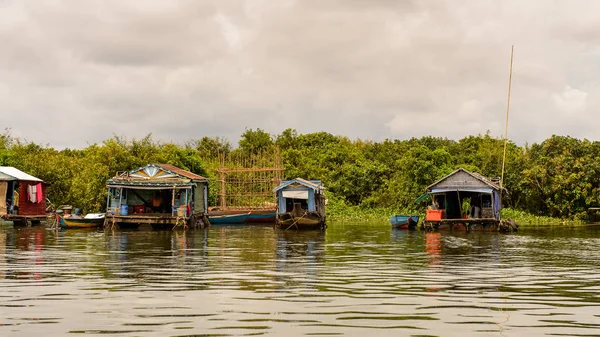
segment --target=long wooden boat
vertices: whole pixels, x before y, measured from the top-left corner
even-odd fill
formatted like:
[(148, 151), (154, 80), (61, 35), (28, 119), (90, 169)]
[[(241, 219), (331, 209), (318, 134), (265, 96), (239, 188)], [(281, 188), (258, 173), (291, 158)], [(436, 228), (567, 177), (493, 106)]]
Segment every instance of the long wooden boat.
[(247, 218), (246, 222), (249, 223), (274, 223), (276, 220), (276, 210), (274, 209), (272, 210), (262, 210), (250, 211), (250, 213)]
[(392, 215), (390, 218), (390, 222), (393, 228), (402, 229), (415, 229), (419, 220), (419, 216), (413, 215)]
[(104, 217), (88, 218), (78, 218), (64, 217), (57, 214), (57, 220), (61, 228), (71, 229), (88, 228), (93, 228), (102, 227), (104, 224)]
[(220, 224), (243, 224), (247, 222), (250, 212), (244, 212), (246, 213), (230, 214), (208, 214), (208, 218), (211, 225)]

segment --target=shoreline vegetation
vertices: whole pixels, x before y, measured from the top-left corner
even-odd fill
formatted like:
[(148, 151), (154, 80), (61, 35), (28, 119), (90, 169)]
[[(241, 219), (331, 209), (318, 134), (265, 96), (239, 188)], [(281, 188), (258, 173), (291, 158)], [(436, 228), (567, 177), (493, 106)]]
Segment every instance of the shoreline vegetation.
[[(327, 217), (333, 221), (387, 221), (393, 214), (424, 214), (426, 203), (414, 204), (427, 186), (460, 167), (490, 177), (501, 177), (504, 139), (490, 136), (489, 132), (483, 135), (467, 136), (459, 140), (428, 136), (403, 140), (386, 140), (379, 142), (348, 138), (323, 132), (299, 134), (293, 129), (287, 129), (276, 135), (272, 135), (260, 129), (246, 129), (235, 148), (227, 139), (216, 137), (200, 137), (181, 144), (153, 140), (151, 133), (142, 139), (129, 139), (117, 136), (81, 149), (55, 149), (48, 145), (37, 144), (11, 135), (10, 128), (0, 135), (0, 166), (13, 166), (42, 179), (48, 184), (48, 197), (54, 205), (68, 204), (77, 206), (87, 213), (105, 210), (106, 181), (118, 171), (126, 171), (152, 163), (168, 163), (209, 178), (209, 205), (216, 205), (216, 170), (221, 164), (221, 156), (258, 158), (268, 156), (276, 151), (281, 155), (285, 168), (285, 178), (321, 179), (324, 183), (328, 200)], [(503, 218), (511, 218), (522, 225), (576, 225), (590, 221), (589, 208), (600, 206), (600, 150), (600, 142), (554, 135), (542, 142), (520, 146), (508, 141), (504, 186), (510, 192), (503, 197)]]

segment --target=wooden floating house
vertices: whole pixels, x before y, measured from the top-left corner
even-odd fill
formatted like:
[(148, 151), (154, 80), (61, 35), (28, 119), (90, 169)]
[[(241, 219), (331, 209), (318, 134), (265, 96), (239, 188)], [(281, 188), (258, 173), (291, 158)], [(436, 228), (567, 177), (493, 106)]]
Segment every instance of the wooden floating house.
[(41, 220), (46, 220), (46, 184), (40, 179), (23, 172), (13, 167), (0, 166), (0, 217), (9, 221), (13, 221), (14, 225), (26, 225), (29, 220), (33, 224), (39, 224)]
[(324, 186), (320, 180), (306, 180), (301, 178), (297, 178), (292, 180), (283, 180), (279, 186), (274, 189), (277, 199), (277, 209), (276, 222), (279, 227), (285, 229), (322, 229), (326, 227), (325, 201)]
[(207, 213), (208, 185), (208, 179), (169, 164), (150, 164), (128, 172), (118, 173), (106, 183), (108, 191), (107, 202), (107, 212), (105, 225), (125, 227), (137, 227), (142, 224), (150, 224), (154, 228), (173, 228), (180, 225), (185, 228), (188, 226), (196, 228), (208, 225)]
[(460, 168), (427, 187), (426, 191), (431, 197), (432, 204), (427, 211), (423, 225), (424, 229), (436, 229), (446, 227), (452, 228), (463, 227), (467, 230), (471, 230), (475, 226), (496, 229), (500, 223), (501, 198), (504, 188), (500, 187), (499, 180), (493, 180), (476, 173)]

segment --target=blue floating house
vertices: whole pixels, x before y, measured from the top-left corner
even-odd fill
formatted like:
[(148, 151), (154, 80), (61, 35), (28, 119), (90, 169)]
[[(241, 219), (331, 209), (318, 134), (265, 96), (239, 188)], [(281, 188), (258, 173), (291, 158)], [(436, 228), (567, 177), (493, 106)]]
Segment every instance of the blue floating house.
[(107, 181), (107, 222), (124, 227), (136, 227), (142, 224), (150, 224), (156, 228), (179, 225), (189, 225), (193, 227), (208, 225), (207, 212), (208, 180), (201, 176), (169, 164), (150, 164), (130, 171), (119, 173)]
[(325, 209), (326, 201), (324, 193), (325, 188), (320, 180), (306, 180), (301, 178), (297, 178), (292, 180), (283, 180), (279, 186), (274, 189), (277, 199), (277, 225), (283, 229), (322, 228), (326, 228), (326, 218)]

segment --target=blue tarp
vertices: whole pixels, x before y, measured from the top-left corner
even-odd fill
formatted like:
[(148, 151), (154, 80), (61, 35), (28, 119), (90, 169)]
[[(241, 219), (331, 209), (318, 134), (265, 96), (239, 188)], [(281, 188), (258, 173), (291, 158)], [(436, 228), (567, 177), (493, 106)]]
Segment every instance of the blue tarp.
[(494, 191), (493, 195), (494, 201), (493, 210), (494, 208), (494, 215), (497, 220), (499, 217), (499, 212), (501, 207), (501, 203), (500, 196), (498, 192), (499, 191)]

